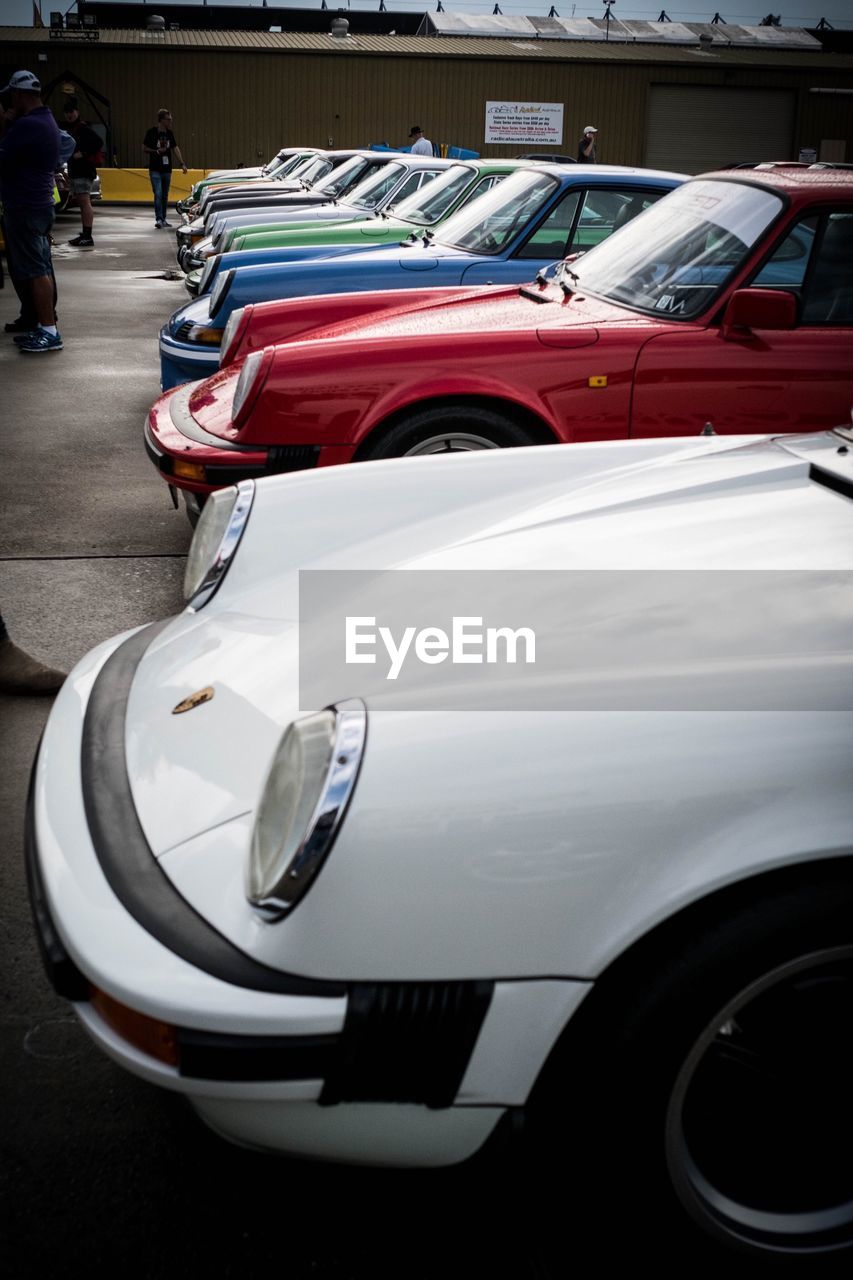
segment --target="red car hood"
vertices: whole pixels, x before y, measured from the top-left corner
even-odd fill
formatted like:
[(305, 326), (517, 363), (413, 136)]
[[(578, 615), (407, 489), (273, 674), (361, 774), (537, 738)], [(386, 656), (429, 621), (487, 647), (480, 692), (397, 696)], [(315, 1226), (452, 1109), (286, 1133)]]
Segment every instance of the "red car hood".
[[(560, 290), (552, 285), (541, 291), (537, 285), (506, 288), (488, 287), (456, 291), (425, 291), (418, 301), (410, 295), (398, 307), (303, 328), (292, 338), (276, 343), (278, 350), (287, 350), (289, 360), (298, 346), (315, 350), (326, 344), (332, 369), (334, 347), (341, 342), (377, 343), (382, 348), (395, 341), (423, 342), (425, 359), (433, 339), (444, 349), (450, 336), (513, 332), (536, 334), (543, 345), (574, 347), (596, 343), (601, 326), (619, 325), (646, 331), (646, 338), (666, 327), (662, 322), (579, 292), (564, 299)], [(200, 383), (189, 399), (190, 413), (205, 430), (228, 440), (236, 437), (230, 411), (241, 363), (234, 363)], [(276, 315), (285, 331), (308, 300), (294, 299), (276, 305)], [(309, 301), (319, 312), (334, 313), (345, 295), (331, 295), (326, 299), (315, 298)]]
[(574, 294), (565, 299), (553, 285), (541, 291), (535, 284), (509, 290), (472, 290), (470, 294), (427, 306), (403, 309), (374, 318), (369, 315), (340, 326), (330, 325), (310, 337), (365, 340), (419, 337), (428, 342), (432, 336), (442, 338), (449, 334), (521, 331), (549, 332), (614, 323), (647, 326), (655, 330), (660, 327), (659, 322), (610, 303), (581, 294)]

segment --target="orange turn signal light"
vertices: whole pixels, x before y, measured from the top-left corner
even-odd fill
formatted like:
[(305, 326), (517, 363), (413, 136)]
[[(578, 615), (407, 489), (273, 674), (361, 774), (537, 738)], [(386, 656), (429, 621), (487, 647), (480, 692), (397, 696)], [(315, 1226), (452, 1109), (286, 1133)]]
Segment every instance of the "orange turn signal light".
[(106, 1024), (121, 1037), (142, 1052), (172, 1067), (178, 1067), (179, 1055), (177, 1039), (177, 1028), (126, 1007), (96, 987), (90, 985), (90, 1001)]
[(200, 482), (205, 482), (205, 469), (203, 464), (177, 458), (173, 462), (173, 476)]

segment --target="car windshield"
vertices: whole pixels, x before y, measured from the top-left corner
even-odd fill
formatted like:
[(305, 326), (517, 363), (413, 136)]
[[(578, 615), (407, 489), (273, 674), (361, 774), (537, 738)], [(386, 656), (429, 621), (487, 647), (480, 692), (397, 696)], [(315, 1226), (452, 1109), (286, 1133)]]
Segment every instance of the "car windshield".
[(515, 173), (456, 213), (443, 225), (439, 239), (441, 244), (474, 253), (498, 254), (511, 242), (558, 187), (557, 180), (547, 174), (525, 169)]
[(345, 161), (316, 181), (313, 187), (314, 192), (327, 195), (331, 201), (355, 182), (371, 162), (364, 157), (355, 156)]
[(405, 199), (396, 204), (393, 211), (395, 217), (421, 225), (431, 225), (439, 221), (476, 175), (476, 171), (468, 166), (456, 165), (446, 170)]
[(395, 188), (400, 178), (405, 172), (405, 165), (391, 162), (383, 166), (356, 185), (347, 195), (347, 201), (361, 208), (372, 210), (382, 203), (389, 192)]
[(278, 179), (297, 170), (313, 158), (313, 154), (297, 153), (292, 155), (281, 157), (272, 162), (266, 176)]
[(262, 167), (261, 172), (264, 176), (268, 176), (282, 164), (284, 160), (288, 158), (284, 152), (280, 151), (266, 164)]
[(332, 161), (326, 156), (320, 155), (315, 155), (307, 162), (305, 166), (296, 170), (289, 177), (297, 178), (301, 181), (312, 185), (319, 179), (331, 172), (333, 167)]
[(688, 321), (708, 308), (782, 210), (782, 198), (776, 194), (744, 183), (697, 180), (678, 188), (627, 225), (621, 232), (561, 269), (573, 286), (636, 310)]

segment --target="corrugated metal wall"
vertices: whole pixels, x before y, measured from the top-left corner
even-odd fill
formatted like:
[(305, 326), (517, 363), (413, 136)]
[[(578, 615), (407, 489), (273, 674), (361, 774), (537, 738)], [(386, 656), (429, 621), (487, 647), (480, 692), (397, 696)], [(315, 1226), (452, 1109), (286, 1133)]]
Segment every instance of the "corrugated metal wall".
[(792, 159), (796, 95), (789, 90), (772, 90), (723, 86), (681, 85), (651, 85), (648, 110), (646, 155), (649, 166), (698, 174), (739, 160)]
[[(420, 123), (431, 140), (470, 147), (484, 154), (512, 154), (513, 148), (483, 145), (486, 100), (557, 101), (565, 103), (563, 151), (573, 155), (582, 127), (591, 122), (600, 129), (599, 161), (642, 165), (646, 160), (647, 101), (651, 83), (736, 86), (797, 91), (794, 147), (818, 145), (822, 137), (847, 138), (847, 159), (853, 159), (853, 95), (811, 95), (812, 87), (851, 87), (850, 71), (782, 68), (696, 67), (548, 60), (544, 54), (506, 58), (391, 57), (340, 50), (319, 53), (252, 48), (191, 50), (51, 42), (37, 68), (45, 82), (62, 73), (73, 83), (87, 82), (111, 101), (114, 146), (120, 165), (142, 164), (141, 139), (162, 105), (174, 112), (176, 134), (189, 165), (199, 167), (258, 163), (282, 145), (362, 146), (378, 140), (404, 146), (411, 123)], [(38, 57), (33, 46), (5, 46), (0, 53), (2, 64), (19, 66)], [(58, 110), (62, 95), (57, 89), (49, 103)]]

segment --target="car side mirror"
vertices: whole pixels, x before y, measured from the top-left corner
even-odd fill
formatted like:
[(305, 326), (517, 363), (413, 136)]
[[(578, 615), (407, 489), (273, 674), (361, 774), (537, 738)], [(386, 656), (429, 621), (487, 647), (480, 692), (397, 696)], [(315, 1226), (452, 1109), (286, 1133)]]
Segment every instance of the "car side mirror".
[(743, 337), (743, 330), (792, 330), (796, 325), (797, 305), (795, 294), (783, 290), (758, 288), (749, 288), (734, 291), (725, 310), (720, 335), (725, 339)]

